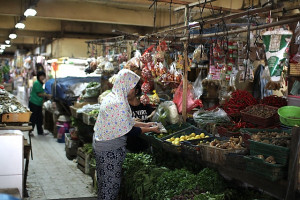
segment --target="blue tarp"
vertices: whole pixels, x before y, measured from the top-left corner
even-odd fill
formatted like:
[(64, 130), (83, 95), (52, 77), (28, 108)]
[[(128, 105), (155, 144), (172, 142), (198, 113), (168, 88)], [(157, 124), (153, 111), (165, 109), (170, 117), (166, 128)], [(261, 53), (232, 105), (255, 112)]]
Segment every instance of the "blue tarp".
[(65, 102), (70, 105), (70, 104), (78, 98), (78, 96), (76, 96), (72, 95), (72, 91), (71, 86), (73, 86), (80, 83), (99, 82), (99, 84), (101, 80), (101, 76), (98, 76), (94, 77), (73, 77), (57, 78), (56, 81), (56, 93), (55, 90), (55, 86), (54, 84), (55, 80), (53, 79), (48, 80), (45, 85), (45, 89), (46, 93), (51, 94), (54, 98), (62, 101)]

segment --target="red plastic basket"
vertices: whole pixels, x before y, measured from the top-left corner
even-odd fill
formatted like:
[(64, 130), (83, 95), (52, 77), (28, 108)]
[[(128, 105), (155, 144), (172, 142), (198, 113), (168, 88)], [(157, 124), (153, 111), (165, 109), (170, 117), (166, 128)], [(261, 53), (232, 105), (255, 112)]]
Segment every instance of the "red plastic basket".
[[(249, 122), (260, 126), (263, 127), (270, 127), (278, 123), (279, 121), (279, 117), (277, 112), (278, 108), (265, 105), (259, 104), (255, 105), (249, 106), (247, 108), (241, 111), (240, 110), (242, 117), (243, 121)], [(266, 108), (273, 110), (274, 110), (274, 114), (270, 117), (266, 118), (260, 117), (247, 113), (248, 110), (254, 108), (252, 107), (256, 107), (258, 106)]]

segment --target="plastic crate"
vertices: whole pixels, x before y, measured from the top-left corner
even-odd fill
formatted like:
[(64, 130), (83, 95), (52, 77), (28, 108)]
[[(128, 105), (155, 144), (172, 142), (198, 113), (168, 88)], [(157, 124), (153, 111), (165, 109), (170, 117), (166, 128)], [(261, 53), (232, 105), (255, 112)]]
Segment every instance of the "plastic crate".
[(240, 136), (241, 134), (239, 130), (237, 131), (232, 131), (228, 130), (228, 127), (222, 126), (218, 126), (217, 129), (218, 134), (221, 136), (225, 137)]
[[(243, 121), (244, 121), (258, 125), (262, 127), (269, 127), (274, 125), (278, 123), (279, 123), (279, 117), (277, 113), (278, 108), (265, 105), (260, 104), (256, 104), (258, 105), (249, 106), (245, 109), (241, 111), (240, 112), (242, 116)], [(260, 117), (252, 115), (246, 112), (250, 109), (258, 106), (265, 107), (270, 109), (273, 110), (274, 110), (274, 114), (271, 117), (265, 118)]]
[(259, 142), (257, 142), (252, 140), (248, 140), (250, 141), (250, 155), (269, 155), (274, 157), (277, 163), (279, 163), (283, 165), (287, 165), (289, 156), (289, 153), (290, 149), (286, 147), (276, 146), (278, 145), (267, 144)]
[(275, 132), (279, 133), (286, 132), (290, 134), (291, 134), (291, 130), (275, 129), (254, 129), (248, 128), (244, 128), (240, 130), (243, 138), (244, 143), (246, 147), (249, 147), (250, 143), (249, 140), (250, 140), (252, 135), (260, 132)]
[[(162, 146), (162, 142), (163, 142), (162, 138), (157, 137), (159, 134), (151, 132), (147, 132), (149, 133), (142, 134), (141, 137), (142, 138), (149, 142), (153, 147), (157, 148), (161, 148)], [(173, 130), (176, 131), (170, 134), (170, 135), (175, 133), (179, 131), (187, 128), (191, 126), (192, 125), (188, 123), (184, 123), (182, 124), (175, 124), (169, 125), (165, 127), (167, 131)]]
[(272, 181), (276, 181), (285, 178), (287, 175), (287, 169), (284, 165), (280, 164), (274, 164), (268, 163), (261, 159), (254, 156), (246, 156), (244, 157), (245, 159), (247, 164), (246, 171), (250, 172), (259, 176), (263, 177), (268, 180)]
[(175, 152), (180, 153), (181, 151), (181, 145), (177, 146), (172, 144), (172, 143), (165, 141), (173, 137), (178, 137), (186, 135), (190, 135), (191, 133), (195, 133), (197, 135), (204, 133), (206, 135), (208, 135), (206, 131), (198, 128), (194, 126), (191, 126), (187, 128), (179, 131), (175, 133), (161, 139), (162, 141), (163, 139), (163, 148), (167, 151)]

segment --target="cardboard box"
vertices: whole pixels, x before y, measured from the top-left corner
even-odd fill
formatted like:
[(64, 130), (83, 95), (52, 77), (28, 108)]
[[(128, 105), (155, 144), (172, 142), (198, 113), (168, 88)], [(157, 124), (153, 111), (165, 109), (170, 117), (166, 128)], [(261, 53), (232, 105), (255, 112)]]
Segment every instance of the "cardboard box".
[(12, 113), (2, 114), (2, 122), (28, 122), (30, 121), (30, 117), (32, 113), (30, 112), (26, 112), (24, 113)]

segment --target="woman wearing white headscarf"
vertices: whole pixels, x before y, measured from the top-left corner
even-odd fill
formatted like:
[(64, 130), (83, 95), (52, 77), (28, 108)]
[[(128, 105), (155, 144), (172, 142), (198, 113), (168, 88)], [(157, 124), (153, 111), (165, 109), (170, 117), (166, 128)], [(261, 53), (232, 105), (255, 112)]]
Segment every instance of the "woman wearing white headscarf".
[(138, 82), (140, 78), (136, 73), (126, 69), (124, 69), (119, 72), (112, 89), (112, 92), (105, 97), (101, 105), (98, 117), (94, 129), (94, 145), (93, 143), (96, 159), (96, 165), (98, 185), (98, 199), (105, 200), (114, 200), (117, 198), (120, 187), (122, 165), (125, 158), (126, 134), (135, 134), (135, 135), (146, 132), (160, 132), (157, 126), (153, 127), (154, 123), (147, 123), (135, 122), (132, 116), (131, 110), (127, 98), (128, 94), (135, 91), (134, 87)]

